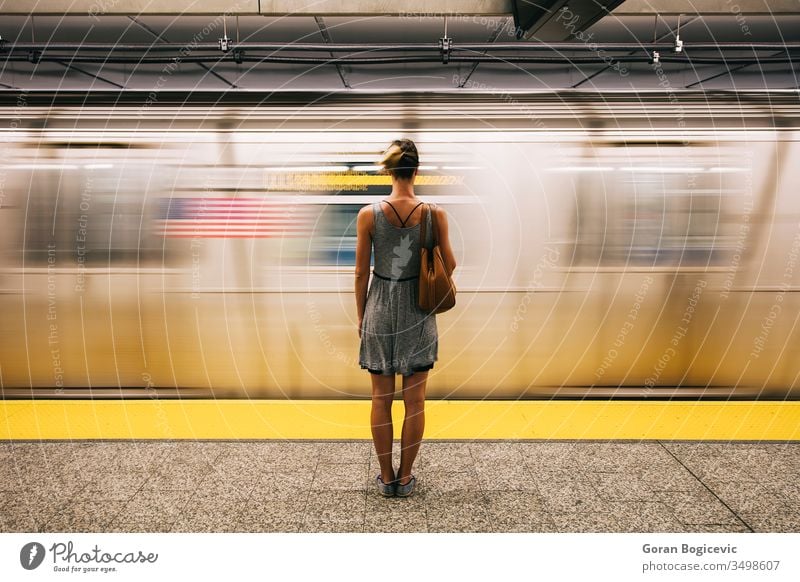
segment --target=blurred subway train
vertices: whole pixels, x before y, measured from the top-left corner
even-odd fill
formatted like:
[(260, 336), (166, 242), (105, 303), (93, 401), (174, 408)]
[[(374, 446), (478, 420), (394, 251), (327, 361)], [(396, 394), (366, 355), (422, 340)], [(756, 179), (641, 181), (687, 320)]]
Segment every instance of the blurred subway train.
[(800, 103), (796, 92), (508, 93), (238, 94), (34, 93), (0, 92), (0, 302), (0, 382), (3, 397), (75, 397), (362, 398), (370, 395), (370, 376), (359, 367), (354, 287), (355, 216), (362, 206), (388, 196), (392, 183), (374, 164), (391, 140), (406, 136), (417, 143), (421, 161), (415, 194), (446, 209), (457, 262), (457, 307), (437, 317), (440, 356), (428, 379), (428, 398), (795, 398), (800, 392), (800, 195)]

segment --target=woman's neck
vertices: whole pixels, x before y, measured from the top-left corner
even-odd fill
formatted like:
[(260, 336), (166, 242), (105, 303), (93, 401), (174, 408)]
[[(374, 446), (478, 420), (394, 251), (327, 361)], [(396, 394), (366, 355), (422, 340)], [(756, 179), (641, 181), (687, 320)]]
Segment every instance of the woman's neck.
[(393, 185), (391, 195), (389, 196), (397, 198), (414, 198), (415, 196), (413, 188), (413, 185), (401, 185), (397, 183)]

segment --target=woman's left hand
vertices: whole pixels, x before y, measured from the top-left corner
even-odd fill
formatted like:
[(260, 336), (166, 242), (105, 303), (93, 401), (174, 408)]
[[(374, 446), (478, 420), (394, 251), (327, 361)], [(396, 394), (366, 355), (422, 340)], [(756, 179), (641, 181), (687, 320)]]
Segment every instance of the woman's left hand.
[(358, 333), (359, 339), (361, 339), (362, 333), (362, 325), (363, 319), (359, 319), (358, 322)]

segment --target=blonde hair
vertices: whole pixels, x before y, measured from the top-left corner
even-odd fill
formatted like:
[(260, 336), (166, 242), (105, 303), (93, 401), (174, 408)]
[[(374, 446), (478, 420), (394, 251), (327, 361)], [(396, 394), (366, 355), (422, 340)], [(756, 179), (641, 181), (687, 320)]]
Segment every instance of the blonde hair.
[(410, 179), (419, 165), (419, 159), (417, 149), (413, 141), (406, 139), (394, 140), (384, 153), (379, 163), (383, 167), (385, 171), (398, 178)]

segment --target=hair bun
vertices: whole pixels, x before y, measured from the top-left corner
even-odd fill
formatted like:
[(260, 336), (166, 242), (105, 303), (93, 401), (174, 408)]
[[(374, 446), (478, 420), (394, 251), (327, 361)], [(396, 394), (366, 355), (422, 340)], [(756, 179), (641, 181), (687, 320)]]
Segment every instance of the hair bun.
[(419, 166), (419, 158), (416, 146), (410, 139), (400, 139), (393, 141), (383, 154), (379, 162), (382, 167), (381, 173), (387, 173), (392, 175), (393, 179), (409, 179), (413, 177)]
[(401, 165), (401, 160), (405, 152), (403, 150), (400, 146), (393, 144), (385, 151), (379, 163), (388, 170), (395, 169)]

